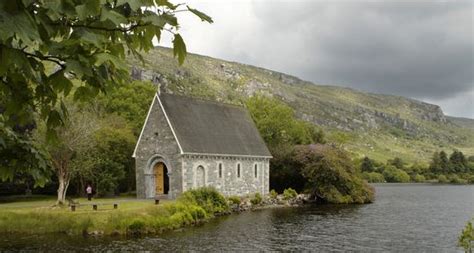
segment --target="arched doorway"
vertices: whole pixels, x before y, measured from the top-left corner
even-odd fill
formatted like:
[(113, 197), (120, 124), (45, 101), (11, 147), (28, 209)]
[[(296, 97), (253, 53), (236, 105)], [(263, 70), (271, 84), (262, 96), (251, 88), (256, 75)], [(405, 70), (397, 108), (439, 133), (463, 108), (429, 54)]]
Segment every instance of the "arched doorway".
[(155, 186), (155, 195), (159, 195), (168, 194), (169, 190), (169, 182), (168, 171), (165, 164), (163, 162), (159, 162), (154, 165)]
[(196, 187), (204, 187), (205, 185), (205, 174), (204, 167), (200, 165), (200, 166), (197, 167), (196, 176)]

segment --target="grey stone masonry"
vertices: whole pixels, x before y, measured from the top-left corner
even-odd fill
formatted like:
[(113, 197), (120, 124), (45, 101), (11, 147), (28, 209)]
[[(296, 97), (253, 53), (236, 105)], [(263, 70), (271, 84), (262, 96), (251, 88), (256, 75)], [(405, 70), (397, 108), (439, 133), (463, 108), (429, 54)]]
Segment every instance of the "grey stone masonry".
[[(204, 185), (214, 187), (226, 196), (235, 195), (240, 196), (248, 194), (259, 193), (265, 195), (269, 193), (269, 158), (227, 156), (185, 155), (182, 160), (182, 170), (183, 186), (184, 190), (196, 188), (202, 185), (199, 181), (204, 181)], [(204, 178), (198, 176), (198, 166), (204, 169)]]
[[(252, 138), (262, 138), (255, 131), (253, 123), (243, 111), (238, 111), (243, 109), (228, 107), (216, 109), (219, 105), (215, 103), (210, 104), (204, 101), (192, 102), (181, 104), (175, 102), (173, 106), (181, 108), (180, 111), (176, 108), (167, 110), (159, 96), (156, 95), (150, 108), (134, 152), (136, 171), (136, 186), (137, 198), (148, 198), (165, 197), (173, 199), (185, 191), (204, 186), (211, 186), (227, 196), (234, 195), (240, 196), (257, 193), (264, 195), (269, 194), (269, 163), (271, 156), (263, 142)], [(167, 171), (164, 180), (169, 179), (169, 190), (165, 196), (157, 195), (156, 190), (156, 177), (154, 168), (157, 163), (163, 163)], [(223, 120), (231, 116), (242, 118), (234, 124), (220, 124), (220, 126), (214, 126), (214, 130), (220, 133), (214, 136), (210, 133), (206, 133), (202, 120), (214, 117)], [(226, 143), (224, 152), (212, 154), (197, 151), (201, 148), (208, 151), (214, 148), (215, 145)], [(186, 117), (196, 117), (187, 124), (182, 125), (183, 118), (179, 123), (175, 114), (172, 118), (168, 113), (179, 113), (186, 114)], [(182, 150), (190, 146), (180, 145), (180, 140), (184, 143), (192, 144), (193, 150)], [(168, 95), (166, 97), (168, 105), (175, 99), (179, 99)], [(195, 113), (206, 115), (201, 117), (190, 114), (185, 110), (191, 110)], [(223, 154), (227, 151), (242, 152), (244, 154)], [(238, 145), (238, 147), (230, 147), (226, 145)], [(168, 187), (165, 182), (165, 192)], [(200, 133), (203, 135), (197, 135), (193, 133)], [(220, 152), (217, 148), (214, 152)], [(207, 110), (208, 105), (211, 109)]]
[(174, 198), (182, 192), (181, 167), (181, 157), (179, 147), (174, 137), (171, 129), (166, 120), (164, 113), (160, 108), (160, 105), (157, 97), (155, 97), (146, 121), (140, 138), (135, 151), (136, 179), (136, 189), (138, 198), (155, 198), (155, 178), (153, 174), (154, 165), (158, 162), (163, 162), (167, 167), (169, 179), (169, 197)]

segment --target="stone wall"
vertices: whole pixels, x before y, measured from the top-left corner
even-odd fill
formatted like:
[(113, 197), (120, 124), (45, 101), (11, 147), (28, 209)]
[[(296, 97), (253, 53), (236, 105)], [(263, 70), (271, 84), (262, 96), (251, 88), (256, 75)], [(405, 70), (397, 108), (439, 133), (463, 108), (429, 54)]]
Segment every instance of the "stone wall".
[[(198, 187), (201, 185), (212, 186), (227, 196), (252, 194), (258, 192), (264, 195), (269, 194), (269, 158), (238, 157), (228, 156), (186, 155), (180, 154), (180, 150), (172, 131), (167, 122), (165, 115), (161, 109), (159, 101), (155, 96), (152, 108), (150, 112), (139, 141), (135, 154), (136, 178), (137, 198), (155, 198), (155, 181), (153, 169), (154, 165), (158, 162), (163, 162), (166, 166), (168, 170), (169, 182), (169, 188), (168, 197), (172, 199), (177, 197), (181, 192)], [(199, 183), (197, 176), (201, 174), (197, 171), (200, 165), (204, 170), (202, 183)], [(240, 177), (238, 176), (237, 167), (240, 163)], [(222, 164), (222, 171), (219, 175), (219, 164)], [(255, 175), (255, 164), (257, 167), (257, 172)]]
[[(196, 188), (200, 185), (198, 176), (198, 167), (201, 166), (204, 168), (204, 184), (215, 188), (226, 196), (235, 195), (240, 196), (248, 194), (252, 194), (258, 192), (264, 195), (269, 194), (269, 159), (267, 158), (228, 157), (218, 156), (190, 155), (183, 156), (182, 173), (184, 183), (183, 188), (185, 190)], [(219, 164), (222, 164), (222, 173), (219, 175)], [(240, 178), (238, 175), (238, 164), (240, 164)], [(255, 175), (255, 165), (257, 165), (257, 172)]]
[(136, 176), (136, 189), (138, 198), (151, 198), (155, 197), (155, 182), (153, 172), (153, 167), (156, 162), (164, 162), (168, 170), (169, 182), (170, 190), (168, 194), (170, 198), (174, 198), (182, 192), (181, 167), (181, 157), (177, 143), (161, 109), (157, 98), (155, 96), (154, 102), (142, 134), (135, 154)]

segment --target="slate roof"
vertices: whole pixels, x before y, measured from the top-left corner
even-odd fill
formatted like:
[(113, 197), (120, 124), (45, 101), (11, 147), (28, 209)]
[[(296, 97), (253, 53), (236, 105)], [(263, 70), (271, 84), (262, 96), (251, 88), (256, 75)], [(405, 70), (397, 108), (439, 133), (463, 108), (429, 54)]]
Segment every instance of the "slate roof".
[(184, 153), (197, 153), (227, 155), (263, 156), (270, 157), (271, 155), (248, 112), (243, 108), (236, 106), (193, 98), (163, 93), (159, 96), (166, 114), (174, 131)]

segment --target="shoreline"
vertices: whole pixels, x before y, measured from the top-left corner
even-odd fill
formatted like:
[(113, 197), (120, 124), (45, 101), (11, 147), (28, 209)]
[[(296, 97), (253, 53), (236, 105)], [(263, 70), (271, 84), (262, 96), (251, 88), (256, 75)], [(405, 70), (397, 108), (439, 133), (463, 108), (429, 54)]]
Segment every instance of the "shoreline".
[[(59, 234), (71, 236), (95, 237), (100, 236), (131, 236), (158, 235), (165, 232), (203, 224), (217, 217), (275, 208), (291, 208), (303, 205), (301, 194), (293, 198), (284, 200), (283, 196), (278, 196), (274, 198), (267, 196), (263, 198), (257, 203), (252, 203), (253, 198), (248, 197), (242, 198), (239, 205), (226, 198), (229, 207), (225, 210), (211, 207), (219, 211), (213, 212), (206, 210), (207, 206), (201, 206), (195, 202), (185, 202), (181, 200), (164, 201), (158, 205), (148, 200), (125, 201), (118, 199), (97, 199), (97, 203), (103, 202), (107, 203), (120, 202), (117, 210), (98, 207), (99, 211), (93, 211), (88, 205), (83, 205), (75, 211), (71, 211), (69, 206), (58, 207), (44, 206), (31, 207), (34, 202), (18, 202), (20, 207), (9, 207), (3, 208), (0, 204), (0, 235), (18, 235)], [(21, 207), (21, 203), (26, 205)]]

